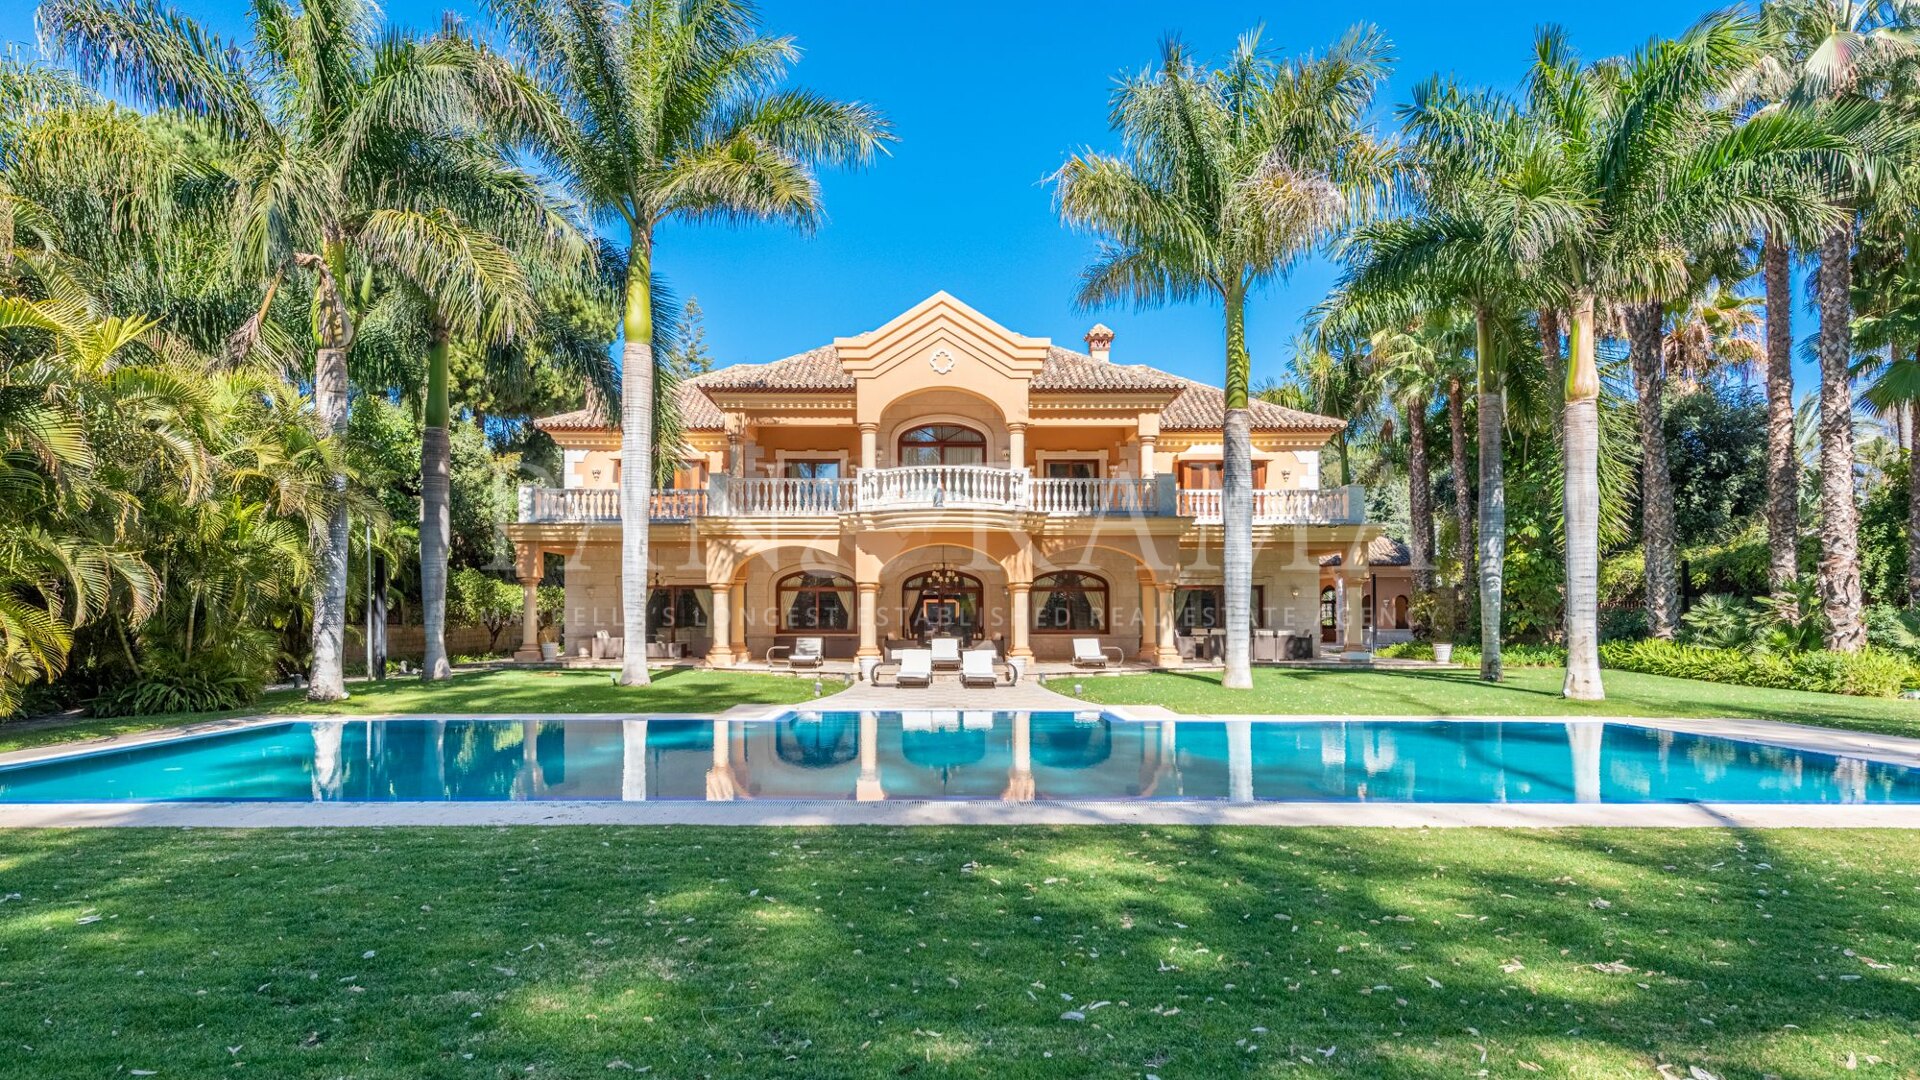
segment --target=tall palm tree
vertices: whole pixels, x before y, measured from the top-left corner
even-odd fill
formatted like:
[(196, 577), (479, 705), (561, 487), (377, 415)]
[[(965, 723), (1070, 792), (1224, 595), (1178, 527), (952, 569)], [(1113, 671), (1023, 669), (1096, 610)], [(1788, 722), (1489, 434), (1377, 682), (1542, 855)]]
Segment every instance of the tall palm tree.
[(1276, 62), (1261, 49), (1257, 30), (1244, 36), (1220, 69), (1207, 69), (1178, 39), (1165, 42), (1155, 68), (1121, 81), (1111, 98), (1110, 123), (1123, 139), (1121, 155), (1085, 151), (1072, 157), (1053, 178), (1062, 221), (1103, 238), (1096, 260), (1084, 271), (1078, 301), (1086, 307), (1127, 300), (1142, 308), (1212, 296), (1221, 302), (1225, 323), (1222, 507), (1227, 646), (1223, 686), (1251, 688), (1252, 466), (1248, 410), (1251, 364), (1244, 331), (1249, 294), (1281, 275), (1312, 248), (1368, 208), (1391, 179), (1393, 155), (1367, 128), (1365, 116), (1389, 66), (1389, 43), (1372, 27), (1356, 27), (1323, 54)]
[[(1858, 518), (1853, 482), (1850, 273), (1856, 225), (1855, 212), (1869, 201), (1868, 171), (1838, 199), (1847, 212), (1825, 227), (1818, 242), (1814, 288), (1819, 317), (1817, 348), (1821, 378), (1820, 532), (1819, 589), (1828, 625), (1827, 648), (1853, 652), (1866, 644), (1858, 554)], [(1769, 0), (1762, 12), (1773, 48), (1757, 59), (1741, 87), (1750, 99), (1798, 110), (1832, 110), (1837, 104), (1876, 97), (1879, 81), (1920, 55), (1920, 5), (1910, 0)], [(1770, 477), (1770, 498), (1779, 501), (1768, 516), (1774, 578), (1790, 572), (1791, 543), (1784, 532), (1797, 527), (1785, 505), (1786, 476)], [(1776, 296), (1769, 262), (1769, 308), (1782, 304), (1780, 345), (1770, 345), (1770, 366), (1786, 368), (1784, 247), (1775, 241), (1782, 290)], [(1770, 464), (1784, 456), (1770, 420)], [(1783, 410), (1770, 398), (1770, 417)]]
[(487, 0), (486, 5), (545, 88), (554, 120), (538, 149), (592, 215), (627, 228), (626, 272), (621, 321), (621, 424), (622, 602), (626, 648), (619, 681), (624, 685), (647, 684), (648, 535), (654, 451), (651, 423), (657, 365), (653, 281), (656, 230), (669, 221), (780, 221), (811, 229), (821, 218), (821, 199), (811, 162), (866, 164), (892, 139), (886, 120), (869, 105), (833, 101), (807, 91), (778, 89), (799, 54), (791, 38), (762, 36), (755, 7), (744, 0), (629, 0), (596, 4), (553, 4), (539, 0)]
[[(1648, 357), (1642, 367), (1656, 391), (1661, 363), (1661, 305), (1684, 294), (1689, 282), (1687, 252), (1722, 249), (1759, 229), (1798, 230), (1825, 211), (1815, 191), (1782, 180), (1835, 154), (1843, 145), (1818, 124), (1788, 112), (1753, 118), (1743, 128), (1710, 107), (1759, 57), (1761, 41), (1755, 20), (1717, 12), (1671, 41), (1656, 41), (1622, 62), (1592, 68), (1577, 61), (1556, 29), (1541, 32), (1529, 81), (1529, 106), (1541, 134), (1538, 203), (1554, 212), (1540, 217), (1543, 232), (1510, 234), (1520, 245), (1541, 244), (1549, 273), (1571, 316), (1565, 387), (1564, 432), (1568, 668), (1562, 694), (1573, 699), (1601, 699), (1597, 625), (1600, 512), (1600, 375), (1595, 348), (1595, 310), (1609, 302), (1639, 305), (1634, 342)], [(1650, 605), (1664, 617), (1671, 614), (1672, 568), (1648, 566)]]
[(1449, 395), (1449, 386), (1458, 380), (1452, 372), (1454, 358), (1466, 352), (1456, 323), (1445, 309), (1426, 314), (1413, 326), (1376, 331), (1368, 341), (1376, 376), (1406, 425), (1410, 552), (1416, 593), (1424, 597), (1435, 588), (1435, 531), (1431, 469), (1427, 429), (1432, 403)]
[[(383, 32), (374, 0), (331, 0), (294, 6), (274, 0), (253, 0), (248, 13), (254, 34), (245, 45), (227, 41), (181, 13), (141, 0), (46, 0), (37, 15), (43, 40), (91, 80), (110, 80), (135, 100), (200, 119), (227, 142), (231, 155), (229, 217), (232, 271), (262, 288), (261, 314), (235, 335), (235, 349), (250, 349), (284, 280), (302, 274), (312, 282), (315, 351), (312, 381), (315, 410), (328, 437), (341, 438), (347, 421), (349, 357), (355, 334), (355, 288), (371, 257), (413, 258), (417, 253), (379, 251), (382, 243), (409, 239), (405, 233), (370, 230), (379, 210), (426, 210), (466, 176), (427, 176), (409, 152), (439, 135), (493, 117), (516, 115), (535, 123), (525, 88), (513, 72), (453, 32), (422, 41)], [(345, 473), (332, 478), (333, 508), (314, 529), (316, 557), (309, 698), (328, 702), (346, 697), (342, 670), (347, 579), (348, 519)]]
[[(1478, 459), (1477, 525), (1469, 530), (1463, 513), (1460, 543), (1475, 538), (1481, 630), (1481, 678), (1490, 682), (1502, 679), (1501, 640), (1506, 529), (1503, 455), (1508, 364), (1522, 353), (1513, 331), (1513, 314), (1533, 306), (1540, 289), (1531, 276), (1535, 261), (1513, 257), (1501, 230), (1534, 214), (1534, 195), (1519, 166), (1533, 156), (1535, 136), (1522, 112), (1498, 95), (1468, 92), (1437, 78), (1419, 87), (1401, 113), (1409, 137), (1412, 166), (1423, 179), (1417, 203), (1406, 214), (1360, 227), (1349, 239), (1342, 290), (1357, 305), (1432, 310), (1456, 306), (1472, 313)], [(1464, 389), (1456, 378), (1448, 386), (1459, 509), (1467, 506), (1462, 429)]]

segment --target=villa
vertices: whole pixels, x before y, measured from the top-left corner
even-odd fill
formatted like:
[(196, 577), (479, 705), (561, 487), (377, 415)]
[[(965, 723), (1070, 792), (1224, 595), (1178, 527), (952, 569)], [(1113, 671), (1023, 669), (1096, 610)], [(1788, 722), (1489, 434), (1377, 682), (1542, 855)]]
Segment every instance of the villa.
[[(1113, 361), (1111, 330), (1093, 326), (1082, 354), (1006, 328), (942, 292), (879, 327), (772, 363), (735, 365), (687, 379), (678, 391), (687, 453), (669, 488), (655, 492), (650, 527), (649, 654), (725, 667), (757, 662), (804, 637), (822, 639), (828, 658), (880, 658), (889, 643), (944, 635), (991, 643), (1012, 660), (1066, 660), (1075, 638), (1097, 638), (1110, 657), (1162, 667), (1218, 662), (1222, 645), (1221, 390), (1147, 366)], [(1257, 401), (1253, 405), (1255, 659), (1364, 658), (1373, 643), (1405, 636), (1409, 584), (1405, 550), (1365, 520), (1362, 488), (1322, 486), (1321, 449), (1344, 421)], [(620, 431), (596, 410), (585, 409), (536, 421), (564, 450), (559, 486), (522, 486), (518, 522), (509, 527), (521, 583), (531, 593), (550, 552), (565, 556), (564, 657), (572, 663), (622, 655)], [(539, 658), (536, 622), (528, 617), (519, 657)]]

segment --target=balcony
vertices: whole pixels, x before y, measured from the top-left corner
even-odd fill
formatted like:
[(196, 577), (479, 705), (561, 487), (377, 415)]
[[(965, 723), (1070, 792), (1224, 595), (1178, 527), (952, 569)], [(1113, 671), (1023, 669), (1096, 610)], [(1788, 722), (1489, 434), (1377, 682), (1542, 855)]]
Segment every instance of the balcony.
[[(1222, 521), (1221, 491), (1175, 488), (1173, 477), (1076, 479), (1034, 478), (1029, 471), (972, 466), (911, 466), (863, 471), (853, 478), (803, 479), (714, 477), (706, 491), (658, 491), (653, 494), (653, 521), (683, 521), (702, 517), (827, 518), (841, 515), (952, 509), (1008, 512), (1060, 518), (1115, 517), (1181, 517), (1203, 525), (1218, 525)], [(1254, 491), (1254, 521), (1262, 525), (1355, 525), (1364, 522), (1364, 490), (1358, 485), (1319, 490)], [(521, 523), (614, 523), (620, 521), (619, 492), (614, 489), (561, 489), (522, 484), (519, 495)]]

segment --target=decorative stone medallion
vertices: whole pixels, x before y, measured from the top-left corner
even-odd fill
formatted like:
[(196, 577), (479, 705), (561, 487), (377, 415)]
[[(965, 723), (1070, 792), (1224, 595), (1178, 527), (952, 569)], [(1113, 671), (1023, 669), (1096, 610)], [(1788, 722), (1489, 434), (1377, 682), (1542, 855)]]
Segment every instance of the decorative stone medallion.
[(935, 373), (941, 375), (949, 374), (954, 368), (955, 364), (954, 358), (950, 352), (943, 348), (935, 351), (929, 358), (929, 365)]

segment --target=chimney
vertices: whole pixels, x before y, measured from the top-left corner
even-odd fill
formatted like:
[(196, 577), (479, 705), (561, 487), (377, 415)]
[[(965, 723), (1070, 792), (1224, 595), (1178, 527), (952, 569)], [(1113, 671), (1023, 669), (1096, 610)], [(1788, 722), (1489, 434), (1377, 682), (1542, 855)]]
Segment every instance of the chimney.
[(1090, 356), (1095, 360), (1104, 362), (1110, 360), (1110, 349), (1115, 333), (1103, 324), (1095, 324), (1084, 337)]

